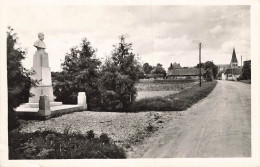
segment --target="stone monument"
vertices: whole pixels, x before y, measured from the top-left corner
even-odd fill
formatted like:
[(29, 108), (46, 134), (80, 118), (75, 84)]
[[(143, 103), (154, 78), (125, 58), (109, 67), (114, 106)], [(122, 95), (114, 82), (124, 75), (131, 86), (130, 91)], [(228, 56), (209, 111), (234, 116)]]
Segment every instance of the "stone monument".
[(43, 42), (44, 38), (44, 34), (43, 33), (39, 33), (38, 36), (39, 40), (35, 42), (33, 46), (34, 46), (38, 49), (37, 50), (34, 55), (33, 60), (33, 65), (32, 70), (35, 71), (35, 75), (32, 76), (32, 79), (38, 80), (39, 82), (36, 87), (31, 88), (31, 93), (35, 95), (29, 99), (29, 103), (37, 103), (39, 102), (39, 98), (41, 95), (45, 95), (49, 97), (49, 101), (52, 102), (54, 101), (53, 94), (53, 89), (52, 84), (50, 67), (49, 66), (48, 53), (45, 51), (46, 47), (45, 43)]
[(38, 84), (34, 87), (31, 88), (31, 93), (35, 95), (29, 99), (29, 103), (23, 104), (16, 108), (16, 113), (18, 116), (25, 117), (33, 118), (33, 117), (37, 118), (42, 118), (46, 119), (56, 115), (58, 115), (78, 111), (87, 110), (86, 97), (85, 92), (79, 92), (78, 97), (78, 105), (63, 105), (62, 102), (54, 102), (53, 90), (52, 83), (50, 67), (49, 66), (48, 53), (45, 51), (46, 47), (45, 43), (43, 42), (44, 38), (44, 34), (39, 32), (38, 36), (39, 40), (35, 42), (33, 46), (36, 47), (37, 50), (34, 55), (33, 60), (33, 65), (32, 70), (35, 71), (35, 74), (31, 76), (31, 78), (38, 81)]

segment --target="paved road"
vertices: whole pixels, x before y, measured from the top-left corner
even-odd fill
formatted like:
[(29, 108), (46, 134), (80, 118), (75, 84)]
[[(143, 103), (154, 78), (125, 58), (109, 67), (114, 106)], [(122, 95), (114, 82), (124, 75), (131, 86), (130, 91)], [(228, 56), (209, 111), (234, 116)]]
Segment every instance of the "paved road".
[(164, 158), (187, 157), (251, 157), (251, 85), (238, 82), (224, 81), (218, 81), (217, 86), (209, 96), (186, 111), (181, 112), (181, 116), (173, 118), (173, 120), (168, 124), (166, 128), (160, 130), (142, 146), (143, 153), (139, 156), (146, 158)]

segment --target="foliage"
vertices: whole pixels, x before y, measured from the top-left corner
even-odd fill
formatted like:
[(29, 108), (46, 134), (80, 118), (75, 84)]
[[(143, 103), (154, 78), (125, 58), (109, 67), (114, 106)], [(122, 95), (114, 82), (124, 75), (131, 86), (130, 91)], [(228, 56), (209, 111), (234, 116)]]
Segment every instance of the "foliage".
[(251, 61), (245, 61), (242, 69), (242, 79), (247, 80), (247, 79), (251, 79)]
[(101, 63), (98, 59), (92, 58), (95, 57), (96, 50), (92, 47), (90, 43), (85, 37), (79, 47), (72, 47), (69, 53), (66, 54), (64, 63), (62, 63), (62, 72), (58, 72), (52, 73), (54, 93), (56, 97), (55, 101), (61, 101), (66, 104), (75, 104), (77, 100), (77, 96), (78, 92), (85, 92), (87, 96), (87, 102), (90, 109), (94, 109), (98, 108), (100, 99), (100, 95), (98, 89), (98, 82), (99, 72), (98, 70)]
[(163, 69), (162, 64), (158, 63), (154, 68), (152, 71), (153, 74), (166, 74), (166, 72), (164, 68)]
[(17, 123), (16, 120), (14, 112), (14, 108), (18, 107), (20, 104), (28, 102), (29, 98), (33, 95), (31, 94), (30, 93), (30, 88), (36, 84), (36, 81), (33, 80), (29, 77), (34, 73), (29, 71), (23, 67), (21, 62), (24, 58), (25, 60), (26, 51), (19, 47), (18, 44), (18, 38), (16, 33), (14, 33), (12, 28), (8, 26), (7, 37), (7, 70), (8, 92), (8, 128), (11, 129), (15, 127)]
[(153, 69), (154, 68), (150, 65), (148, 64), (150, 63), (144, 63), (143, 66), (143, 70), (145, 74), (151, 74), (151, 73)]
[(212, 81), (213, 79), (212, 69), (210, 68), (208, 69), (207, 70), (204, 75), (205, 76), (203, 76), (206, 81)]
[[(214, 77), (212, 78), (216, 78), (218, 72), (218, 68), (212, 61), (208, 61), (204, 63), (203, 66), (204, 69), (209, 71), (208, 75), (210, 75)], [(206, 76), (206, 78), (211, 78), (208, 76)]]
[(87, 132), (87, 137), (86, 135), (87, 139), (91, 140), (94, 139), (95, 135), (93, 131), (94, 130), (91, 130)]
[(123, 149), (118, 147), (113, 143), (109, 139), (106, 134), (102, 134), (99, 138), (92, 138), (90, 139), (86, 136), (79, 134), (74, 133), (70, 134), (65, 134), (49, 131), (45, 131), (41, 132), (37, 131), (33, 133), (22, 133), (12, 131), (9, 136), (9, 159), (81, 159), (90, 158), (101, 159), (114, 158), (126, 158), (126, 156)]
[(140, 67), (134, 53), (132, 53), (132, 43), (125, 43), (125, 36), (119, 36), (120, 41), (118, 45), (114, 45), (114, 49), (112, 52), (112, 57), (107, 59), (101, 69), (101, 76), (99, 82), (99, 90), (101, 94), (101, 104), (103, 109), (110, 111), (117, 111), (121, 110), (126, 111), (128, 110), (131, 103), (135, 100), (136, 91), (134, 83), (138, 80), (140, 72)]
[(155, 97), (143, 99), (139, 100), (132, 104), (131, 109), (133, 112), (140, 111), (181, 111), (186, 109), (196, 103), (210, 94), (215, 87), (217, 83), (218, 82), (215, 81), (211, 82), (206, 82), (202, 84), (201, 88), (198, 84), (189, 89), (186, 89), (176, 94), (172, 94), (165, 97), (164, 98), (160, 97)]

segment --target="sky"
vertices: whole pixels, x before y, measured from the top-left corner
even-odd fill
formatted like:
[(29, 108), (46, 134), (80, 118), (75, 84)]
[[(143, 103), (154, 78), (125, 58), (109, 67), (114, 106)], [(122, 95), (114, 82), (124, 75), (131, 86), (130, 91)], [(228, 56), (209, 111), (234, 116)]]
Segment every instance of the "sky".
[(93, 48), (97, 49), (96, 58), (104, 61), (105, 57), (110, 55), (113, 49), (113, 45), (119, 42), (119, 36), (123, 34), (127, 37), (126, 41), (133, 43), (133, 53), (138, 54), (141, 63), (148, 63), (154, 66), (159, 62), (166, 69), (174, 62), (179, 63), (183, 67), (191, 67), (198, 64), (199, 52), (199, 43), (202, 42), (202, 51), (201, 49), (202, 62), (208, 61), (212, 61), (216, 64), (230, 64), (233, 48), (235, 48), (238, 60), (240, 66), (241, 54), (244, 60), (250, 60), (250, 6), (244, 6), (240, 5), (234, 6), (179, 6), (175, 5), (157, 6), (52, 6), (20, 6), (8, 6), (8, 10), (6, 10), (7, 20), (7, 24), (13, 28), (19, 38), (20, 47), (26, 48), (28, 52), (26, 58), (23, 62), (24, 67), (31, 69), (33, 62), (33, 55), (37, 49), (32, 45), (38, 38), (37, 36), (38, 32), (43, 32), (45, 36), (46, 51), (49, 56), (49, 65), (52, 71), (61, 71), (61, 64), (64, 60), (66, 53), (68, 53), (71, 47), (80, 45), (82, 39), (85, 37), (89, 40)]

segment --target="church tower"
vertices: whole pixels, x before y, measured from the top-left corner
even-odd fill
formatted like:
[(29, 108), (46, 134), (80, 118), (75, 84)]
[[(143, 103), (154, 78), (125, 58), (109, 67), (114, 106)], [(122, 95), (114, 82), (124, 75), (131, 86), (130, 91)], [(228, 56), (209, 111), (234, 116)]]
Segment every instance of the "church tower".
[(238, 67), (238, 63), (235, 50), (233, 47), (233, 50), (231, 62), (230, 64), (231, 68)]

